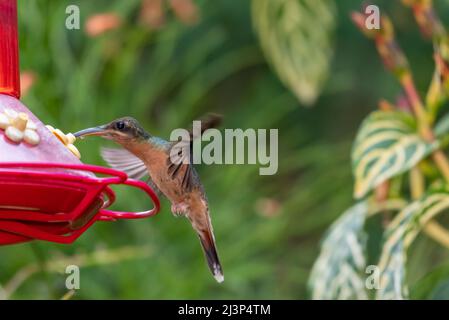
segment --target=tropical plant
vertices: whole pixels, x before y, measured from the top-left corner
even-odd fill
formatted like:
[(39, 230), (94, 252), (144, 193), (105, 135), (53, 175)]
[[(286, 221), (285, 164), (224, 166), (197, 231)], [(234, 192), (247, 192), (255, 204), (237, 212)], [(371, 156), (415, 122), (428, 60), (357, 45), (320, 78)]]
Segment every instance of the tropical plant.
[[(354, 179), (354, 198), (357, 203), (334, 222), (323, 241), (321, 252), (313, 268), (309, 282), (313, 298), (320, 299), (336, 298), (345, 299), (365, 299), (370, 297), (380, 299), (401, 299), (410, 297), (406, 271), (407, 261), (411, 253), (409, 249), (413, 241), (421, 231), (449, 249), (449, 234), (435, 218), (449, 208), (449, 161), (444, 151), (449, 137), (448, 116), (443, 107), (449, 95), (449, 38), (430, 0), (403, 0), (404, 5), (412, 8), (416, 20), (424, 36), (432, 40), (434, 48), (435, 70), (425, 100), (421, 98), (416, 88), (413, 75), (407, 59), (396, 41), (392, 23), (386, 15), (380, 15), (380, 29), (367, 29), (366, 22), (371, 16), (366, 13), (352, 13), (352, 19), (365, 35), (374, 40), (378, 51), (385, 65), (394, 75), (401, 85), (406, 98), (395, 104), (382, 100), (378, 110), (368, 115), (359, 128), (352, 150), (352, 168)], [(377, 239), (363, 227), (375, 213), (383, 214), (383, 237)], [(377, 264), (368, 269), (369, 251), (366, 244), (371, 240), (379, 242), (380, 251)]]

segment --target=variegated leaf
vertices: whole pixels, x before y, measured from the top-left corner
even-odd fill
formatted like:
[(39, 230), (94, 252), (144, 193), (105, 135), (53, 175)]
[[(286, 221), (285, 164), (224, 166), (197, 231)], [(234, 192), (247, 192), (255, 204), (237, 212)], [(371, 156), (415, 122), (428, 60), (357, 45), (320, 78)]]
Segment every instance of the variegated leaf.
[(320, 254), (313, 267), (309, 282), (313, 299), (367, 299), (363, 275), (366, 263), (364, 254), (366, 241), (366, 235), (363, 229), (366, 217), (368, 213), (368, 206), (366, 202), (360, 202), (349, 209), (336, 221), (332, 225), (327, 235), (323, 241)]
[(423, 140), (417, 132), (415, 122), (412, 116), (406, 112), (396, 111), (375, 111), (366, 118), (360, 128), (352, 150), (352, 162), (353, 174), (355, 179), (354, 196), (357, 200), (363, 197), (374, 188), (390, 178), (409, 170), (438, 147), (438, 142), (430, 143)]
[(449, 133), (449, 114), (446, 114), (438, 121), (434, 129), (434, 132), (437, 137), (441, 137)]
[(333, 50), (332, 39), (335, 28), (335, 4), (333, 0), (252, 0), (252, 20), (265, 55), (277, 73), (282, 82), (296, 95), (300, 102), (306, 105), (313, 104), (319, 94), (327, 75)]
[(408, 288), (405, 280), (407, 256), (407, 250), (425, 224), (438, 214), (449, 208), (449, 193), (443, 191), (427, 194), (419, 200), (412, 203), (401, 211), (390, 224), (385, 233), (385, 241), (378, 266), (380, 270), (380, 288), (376, 294), (376, 298), (381, 299), (401, 299), (408, 298)]

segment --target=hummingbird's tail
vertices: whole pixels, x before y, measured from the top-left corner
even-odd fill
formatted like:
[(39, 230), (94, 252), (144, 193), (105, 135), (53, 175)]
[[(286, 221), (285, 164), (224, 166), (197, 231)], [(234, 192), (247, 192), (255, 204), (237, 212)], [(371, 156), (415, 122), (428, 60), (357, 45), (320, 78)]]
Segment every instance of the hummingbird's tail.
[(215, 279), (220, 283), (224, 281), (224, 277), (222, 267), (218, 255), (212, 229), (197, 234), (198, 235), (203, 248), (208, 265)]

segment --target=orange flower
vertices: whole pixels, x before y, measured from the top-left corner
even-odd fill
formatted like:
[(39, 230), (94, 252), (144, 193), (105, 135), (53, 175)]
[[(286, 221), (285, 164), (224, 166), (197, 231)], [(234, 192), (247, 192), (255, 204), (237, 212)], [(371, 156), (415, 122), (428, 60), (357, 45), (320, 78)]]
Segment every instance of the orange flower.
[(197, 6), (196, 6), (192, 0), (170, 0), (170, 5), (172, 8), (175, 14), (178, 18), (180, 20), (185, 24), (189, 25), (197, 23), (199, 19), (198, 10)]
[(21, 92), (21, 96), (25, 96), (31, 88), (36, 81), (37, 79), (37, 75), (32, 71), (24, 71), (20, 73), (20, 82)]
[(163, 0), (143, 0), (139, 18), (140, 22), (152, 28), (160, 28), (164, 24), (165, 20), (163, 4)]
[(256, 212), (265, 217), (270, 218), (275, 217), (279, 215), (282, 209), (281, 203), (276, 199), (272, 198), (261, 198), (257, 200), (255, 204), (255, 208)]
[[(140, 22), (152, 28), (160, 28), (165, 22), (165, 0), (142, 0), (142, 5), (140, 13)], [(192, 0), (167, 0), (176, 17), (183, 23), (187, 25), (191, 25), (197, 23), (199, 20), (199, 12), (198, 8)]]
[(85, 24), (85, 30), (87, 34), (91, 37), (95, 37), (100, 35), (106, 32), (119, 28), (122, 24), (122, 19), (116, 13), (110, 12), (112, 13), (102, 13), (90, 16), (87, 20)]

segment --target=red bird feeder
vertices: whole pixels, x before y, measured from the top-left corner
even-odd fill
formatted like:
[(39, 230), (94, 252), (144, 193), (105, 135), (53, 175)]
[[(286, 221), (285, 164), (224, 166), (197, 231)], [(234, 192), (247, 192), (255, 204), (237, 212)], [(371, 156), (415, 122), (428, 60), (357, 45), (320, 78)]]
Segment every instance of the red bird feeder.
[[(0, 128), (0, 245), (17, 243), (37, 239), (60, 243), (72, 243), (96, 221), (113, 221), (119, 219), (131, 219), (148, 217), (157, 213), (160, 207), (159, 200), (153, 191), (146, 183), (128, 179), (126, 173), (107, 168), (83, 164), (53, 133), (18, 100), (20, 96), (17, 29), (17, 0), (0, 0), (0, 113), (8, 113), (20, 114), (34, 124), (34, 137), (39, 137), (39, 142), (19, 141)], [(143, 212), (117, 212), (106, 209), (115, 201), (115, 195), (109, 185), (122, 184), (139, 188), (149, 196), (154, 204), (153, 209)]]

